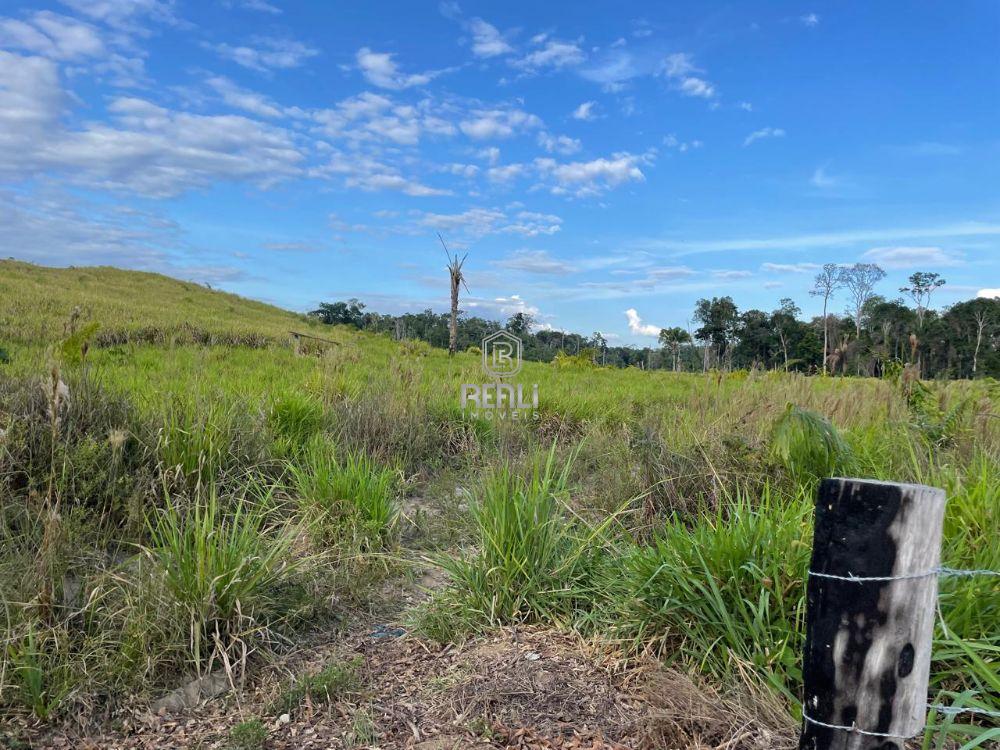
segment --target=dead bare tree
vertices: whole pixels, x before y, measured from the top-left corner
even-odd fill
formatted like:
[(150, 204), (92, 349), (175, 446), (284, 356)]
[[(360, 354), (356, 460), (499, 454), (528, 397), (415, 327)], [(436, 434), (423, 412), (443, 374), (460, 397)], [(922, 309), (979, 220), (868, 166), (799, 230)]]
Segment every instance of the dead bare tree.
[(450, 280), (450, 301), (449, 346), (449, 356), (455, 355), (457, 348), (459, 296), (460, 286), (465, 286), (467, 292), (469, 291), (464, 278), (462, 268), (467, 257), (467, 253), (460, 258), (457, 253), (452, 255), (439, 232), (438, 236), (448, 259), (448, 268)]
[(974, 313), (974, 318), (977, 328), (976, 344), (973, 358), (972, 371), (972, 377), (975, 378), (977, 371), (979, 354), (985, 328), (990, 321), (989, 315), (986, 310), (980, 309)]
[(823, 266), (822, 271), (815, 277), (814, 288), (810, 291), (810, 295), (823, 298), (823, 373), (827, 373), (827, 360), (831, 357), (828, 342), (829, 320), (827, 310), (829, 300), (837, 290), (844, 285), (842, 269), (837, 264), (828, 263)]

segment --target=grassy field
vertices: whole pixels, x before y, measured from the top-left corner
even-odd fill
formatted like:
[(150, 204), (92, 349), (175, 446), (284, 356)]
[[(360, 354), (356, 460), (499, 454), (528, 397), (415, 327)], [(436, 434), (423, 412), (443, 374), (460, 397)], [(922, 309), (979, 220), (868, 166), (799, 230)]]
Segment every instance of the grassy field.
[[(526, 362), (516, 381), (539, 386), (539, 420), (518, 423), (462, 419), (458, 386), (481, 381), (480, 357), (309, 322), (302, 316), (172, 279), (106, 268), (50, 269), (0, 261), (0, 379), (0, 712), (32, 721), (103, 720), (126, 701), (150, 698), (193, 674), (253, 669), (312, 630), (345, 620), (380, 586), (428, 557), (447, 571), (450, 583), (408, 614), (413, 629), (429, 639), (453, 641), (515, 623), (551, 625), (599, 640), (626, 661), (643, 653), (702, 675), (718, 688), (764, 695), (797, 720), (804, 609), (804, 577), (810, 551), (812, 502), (817, 478), (836, 474), (928, 483), (948, 490), (944, 565), (1000, 570), (1000, 425), (994, 417), (1000, 393), (994, 381), (910, 384), (900, 379), (820, 378), (757, 372), (682, 374)], [(1000, 711), (1000, 589), (993, 578), (943, 579), (932, 679), (932, 701)], [(999, 735), (996, 719), (932, 714), (922, 747), (985, 747)], [(296, 354), (288, 330), (309, 330), (336, 343), (311, 342)]]

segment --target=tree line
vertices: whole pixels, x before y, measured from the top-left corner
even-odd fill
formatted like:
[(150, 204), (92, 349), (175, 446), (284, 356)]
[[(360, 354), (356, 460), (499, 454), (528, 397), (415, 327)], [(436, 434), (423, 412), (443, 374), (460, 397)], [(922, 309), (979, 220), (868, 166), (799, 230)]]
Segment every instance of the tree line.
[[(938, 310), (931, 307), (932, 295), (947, 282), (935, 272), (915, 272), (892, 299), (877, 291), (886, 274), (876, 264), (859, 263), (849, 267), (826, 263), (817, 274), (809, 294), (822, 300), (822, 314), (806, 320), (793, 298), (782, 298), (775, 310), (739, 310), (731, 296), (698, 299), (688, 326), (661, 329), (656, 347), (611, 346), (601, 332), (586, 335), (539, 328), (529, 313), (517, 312), (504, 323), (459, 312), (453, 330), (451, 315), (430, 310), (393, 316), (370, 311), (357, 299), (322, 304), (309, 314), (328, 324), (342, 324), (402, 339), (418, 339), (436, 347), (464, 350), (478, 346), (485, 336), (503, 329), (522, 338), (524, 358), (543, 362), (566, 356), (599, 365), (682, 371), (707, 371), (711, 369), (772, 369), (810, 373), (880, 376), (891, 362), (912, 366), (924, 377), (953, 378), (1000, 377), (1000, 299), (976, 298)], [(831, 311), (837, 302), (846, 305), (842, 314)]]

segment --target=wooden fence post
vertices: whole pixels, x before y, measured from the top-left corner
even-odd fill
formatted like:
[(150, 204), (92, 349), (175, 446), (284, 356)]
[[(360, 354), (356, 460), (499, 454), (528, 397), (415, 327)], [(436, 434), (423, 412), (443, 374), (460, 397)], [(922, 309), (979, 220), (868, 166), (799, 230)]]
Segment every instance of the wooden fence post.
[[(921, 733), (925, 725), (931, 646), (938, 588), (937, 581), (945, 500), (945, 491), (927, 486), (841, 478), (822, 480), (817, 496), (811, 573), (807, 586), (806, 642), (803, 663), (804, 697), (800, 750), (904, 750), (904, 738)], [(853, 577), (873, 580), (843, 580)]]

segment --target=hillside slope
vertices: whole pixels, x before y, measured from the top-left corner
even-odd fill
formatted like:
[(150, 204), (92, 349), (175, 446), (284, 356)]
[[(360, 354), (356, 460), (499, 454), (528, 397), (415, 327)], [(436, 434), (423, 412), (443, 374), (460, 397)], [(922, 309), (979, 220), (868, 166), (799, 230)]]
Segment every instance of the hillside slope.
[(158, 274), (105, 267), (50, 268), (12, 260), (0, 260), (0, 342), (28, 345), (53, 341), (62, 337), (65, 324), (78, 307), (82, 318), (100, 323), (102, 336), (153, 339), (194, 329), (203, 334), (239, 341), (244, 336), (286, 338), (289, 330), (315, 325), (304, 316), (270, 305)]

